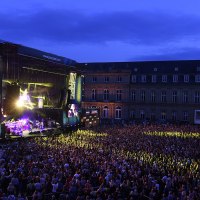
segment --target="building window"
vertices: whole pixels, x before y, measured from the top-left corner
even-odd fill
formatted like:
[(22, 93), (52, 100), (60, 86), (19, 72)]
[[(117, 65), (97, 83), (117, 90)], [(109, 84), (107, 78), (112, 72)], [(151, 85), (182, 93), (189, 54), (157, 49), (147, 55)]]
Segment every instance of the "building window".
[(85, 101), (85, 91), (83, 87), (82, 92), (82, 100)]
[(140, 119), (145, 119), (145, 114), (144, 110), (140, 110)]
[(121, 107), (116, 107), (115, 112), (115, 118), (117, 119), (121, 119)]
[(174, 70), (177, 71), (178, 71), (178, 67), (175, 67)]
[(134, 83), (138, 80), (137, 79), (136, 75), (132, 75), (131, 81)]
[(161, 101), (162, 103), (166, 103), (167, 101), (166, 95), (166, 91), (162, 91), (161, 94)]
[(136, 91), (131, 91), (131, 101), (136, 101)]
[(145, 91), (141, 91), (140, 96), (141, 94), (141, 101), (144, 102), (145, 102)]
[(106, 76), (104, 79), (104, 82), (109, 82), (109, 77)]
[(185, 111), (183, 113), (183, 121), (188, 121), (188, 113), (189, 112)]
[(151, 121), (155, 121), (156, 119), (155, 114), (156, 113), (152, 112), (150, 114), (150, 119)]
[(104, 91), (104, 99), (105, 101), (109, 100), (109, 91), (110, 90), (106, 89)]
[(165, 83), (167, 82), (167, 75), (162, 75), (162, 82)]
[(178, 82), (178, 75), (173, 75), (173, 81), (174, 83)]
[(117, 90), (116, 93), (116, 99), (117, 101), (121, 101), (122, 99), (122, 90)]
[(152, 77), (152, 83), (156, 83), (157, 81), (157, 76), (156, 75), (152, 75), (151, 79)]
[(141, 82), (144, 83), (146, 82), (146, 75), (141, 75)]
[(184, 75), (184, 80), (185, 84), (187, 82), (189, 82), (189, 75)]
[(197, 67), (197, 72), (199, 72), (200, 71), (200, 67)]
[(154, 72), (157, 72), (157, 68), (154, 68)]
[(134, 68), (134, 71), (137, 72), (139, 70), (136, 68)]
[(154, 102), (152, 103), (156, 102), (156, 96), (155, 91), (151, 91), (151, 102)]
[(177, 117), (177, 115), (176, 111), (172, 111), (172, 121), (176, 121)]
[(177, 103), (177, 91), (172, 91), (172, 101), (173, 103)]
[(108, 112), (108, 107), (106, 106), (104, 106), (103, 111), (103, 118), (108, 118), (108, 114), (109, 110)]
[(200, 82), (200, 75), (198, 74), (199, 75), (195, 75), (195, 82)]
[(92, 100), (96, 100), (96, 92), (97, 94), (96, 90), (97, 89), (92, 89)]
[(188, 103), (188, 91), (183, 91), (183, 103)]
[(92, 82), (97, 82), (97, 77), (95, 76), (93, 77), (92, 78)]
[(196, 103), (200, 103), (200, 92), (199, 91), (195, 91), (194, 102)]
[(117, 82), (122, 82), (122, 77), (120, 76), (117, 77)]
[(136, 111), (132, 110), (130, 112), (130, 119), (135, 119), (135, 112)]
[(167, 112), (163, 111), (161, 113), (161, 120), (166, 120), (166, 113)]

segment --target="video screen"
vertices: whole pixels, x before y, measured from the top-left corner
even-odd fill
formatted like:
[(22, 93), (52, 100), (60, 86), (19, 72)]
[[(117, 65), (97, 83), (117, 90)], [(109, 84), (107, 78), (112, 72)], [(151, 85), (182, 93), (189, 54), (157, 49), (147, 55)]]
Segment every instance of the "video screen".
[(78, 117), (78, 106), (75, 104), (69, 104), (68, 116), (69, 118), (72, 117)]

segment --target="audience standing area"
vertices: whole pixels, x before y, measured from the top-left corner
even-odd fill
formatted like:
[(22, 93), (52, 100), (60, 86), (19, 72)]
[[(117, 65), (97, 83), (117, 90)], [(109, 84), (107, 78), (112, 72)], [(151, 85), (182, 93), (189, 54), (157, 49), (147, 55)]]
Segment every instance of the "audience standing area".
[(22, 138), (14, 140), (8, 140), (0, 144), (0, 198), (27, 200), (31, 199), (48, 200), (58, 199), (67, 200), (75, 200), (79, 199), (88, 200), (130, 200), (168, 200), (170, 199), (179, 200), (189, 199), (194, 200), (200, 200), (200, 135), (198, 127), (190, 125), (183, 125), (179, 126), (171, 125), (128, 125), (123, 127), (115, 125), (116, 126), (105, 126), (75, 131), (70, 134), (66, 134), (52, 135), (48, 137), (34, 137)]

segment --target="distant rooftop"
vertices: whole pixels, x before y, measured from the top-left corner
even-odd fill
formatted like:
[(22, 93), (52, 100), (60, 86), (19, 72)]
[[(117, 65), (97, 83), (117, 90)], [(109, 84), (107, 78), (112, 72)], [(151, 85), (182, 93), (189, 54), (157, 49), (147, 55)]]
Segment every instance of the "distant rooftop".
[(191, 73), (191, 72), (195, 73), (198, 67), (200, 70), (200, 60), (173, 60), (171, 61), (147, 61), (127, 62), (104, 62), (84, 63), (77, 63), (77, 66), (79, 66), (79, 69), (83, 71), (87, 70), (98, 71), (108, 71), (115, 70), (119, 71), (130, 70), (134, 72), (135, 73), (150, 73), (154, 72), (159, 73), (171, 73), (172, 71), (182, 73)]

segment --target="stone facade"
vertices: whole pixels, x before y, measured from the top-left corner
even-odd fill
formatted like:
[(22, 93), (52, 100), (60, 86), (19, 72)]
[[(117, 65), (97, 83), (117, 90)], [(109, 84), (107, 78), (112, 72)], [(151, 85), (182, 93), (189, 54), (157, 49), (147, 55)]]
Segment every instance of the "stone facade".
[(146, 62), (112, 63), (96, 63), (78, 64), (84, 76), (82, 108), (96, 107), (100, 108), (100, 118), (104, 121), (145, 121), (179, 123), (197, 123), (198, 120), (195, 119), (195, 114), (200, 108), (200, 61), (160, 61), (156, 62)]

